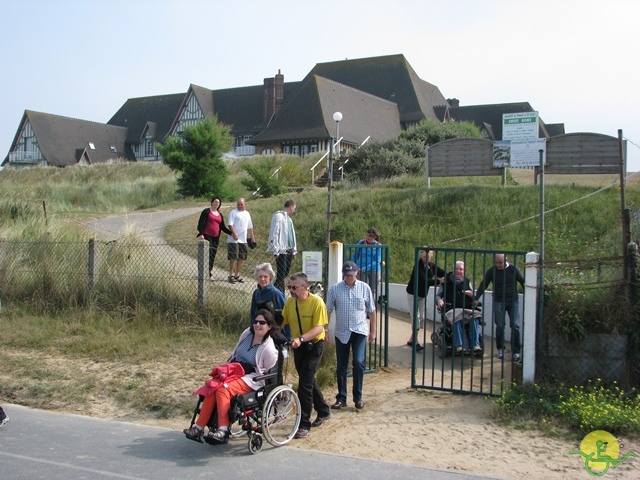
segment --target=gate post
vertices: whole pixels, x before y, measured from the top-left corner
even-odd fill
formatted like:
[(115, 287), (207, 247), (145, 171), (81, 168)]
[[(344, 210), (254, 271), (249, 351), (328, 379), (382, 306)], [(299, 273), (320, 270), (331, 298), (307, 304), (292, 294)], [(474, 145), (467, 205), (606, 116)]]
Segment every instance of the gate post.
[(536, 335), (538, 296), (538, 284), (539, 254), (534, 252), (529, 252), (526, 256), (524, 299), (523, 326), (523, 343), (522, 360), (523, 366), (522, 375), (523, 383), (535, 383), (536, 353)]
[(205, 265), (205, 246), (209, 243), (205, 240), (200, 240), (198, 243), (198, 287), (197, 296), (198, 306), (203, 309), (204, 305), (204, 296), (205, 272), (206, 272)]

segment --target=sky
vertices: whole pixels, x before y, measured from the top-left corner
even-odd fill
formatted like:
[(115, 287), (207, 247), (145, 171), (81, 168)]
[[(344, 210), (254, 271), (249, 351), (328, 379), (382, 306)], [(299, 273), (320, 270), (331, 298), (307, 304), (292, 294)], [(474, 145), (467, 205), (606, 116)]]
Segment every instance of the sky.
[(483, 0), (247, 0), (234, 2), (213, 0), (0, 0), (0, 58), (2, 74), (0, 93), (0, 159), (7, 155), (25, 109), (104, 123), (130, 98), (186, 92), (191, 83), (213, 90), (261, 84), (280, 70), (286, 81), (300, 81), (318, 63), (402, 53), (421, 79), (437, 86), (446, 98), (458, 98), (461, 106), (521, 102), (529, 102), (545, 123), (564, 123), (566, 133), (593, 132), (617, 137), (620, 129), (627, 140), (627, 171), (640, 171), (640, 85), (637, 74), (638, 69), (640, 2), (636, 0)]

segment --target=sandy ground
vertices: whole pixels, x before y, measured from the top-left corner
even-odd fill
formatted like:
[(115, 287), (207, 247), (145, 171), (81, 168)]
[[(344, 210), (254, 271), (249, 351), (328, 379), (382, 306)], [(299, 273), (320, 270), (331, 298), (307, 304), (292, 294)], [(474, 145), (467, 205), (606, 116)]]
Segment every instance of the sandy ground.
[[(591, 479), (580, 456), (569, 454), (570, 450), (578, 450), (582, 439), (569, 435), (547, 436), (538, 430), (524, 426), (504, 426), (492, 416), (494, 399), (476, 395), (462, 395), (426, 390), (410, 390), (411, 350), (405, 344), (411, 331), (407, 316), (396, 312), (390, 321), (390, 368), (366, 376), (364, 394), (365, 408), (357, 412), (352, 405), (335, 413), (321, 428), (312, 429), (310, 438), (292, 441), (286, 448), (300, 448), (487, 475), (508, 479)], [(200, 386), (196, 379), (204, 379), (209, 370), (198, 364), (185, 365), (178, 358), (152, 365), (139, 365), (140, 371), (155, 371), (168, 396), (180, 396)], [(621, 455), (631, 451), (639, 455), (608, 471), (603, 478), (640, 480), (640, 441), (621, 437)], [(184, 418), (159, 421), (137, 418), (139, 422), (179, 429), (186, 427)], [(109, 417), (110, 408), (98, 404), (81, 412)], [(149, 229), (160, 235), (165, 222), (156, 214)], [(333, 403), (336, 391), (326, 391), (327, 402)], [(234, 441), (246, 441), (243, 437)]]
[[(299, 448), (486, 475), (506, 479), (585, 479), (590, 478), (580, 457), (568, 453), (572, 450), (578, 450), (582, 439), (568, 434), (551, 437), (530, 426), (504, 426), (493, 416), (493, 406), (495, 399), (477, 395), (461, 395), (438, 391), (410, 389), (410, 348), (404, 345), (411, 331), (405, 315), (395, 312), (390, 325), (390, 342), (392, 355), (389, 368), (366, 376), (364, 393), (365, 409), (356, 412), (352, 402), (347, 408), (334, 412), (330, 420), (319, 428), (314, 428), (307, 439), (293, 440), (286, 448)], [(604, 475), (606, 479), (640, 479), (640, 457), (627, 460)], [(183, 418), (158, 421), (137, 419), (143, 423), (179, 429), (187, 427)], [(620, 451), (621, 455), (631, 451), (640, 453), (640, 442), (624, 438)], [(333, 403), (336, 391), (328, 390), (325, 394), (327, 402)], [(244, 435), (232, 442), (246, 442)], [(198, 365), (191, 365), (191, 369), (202, 370)], [(172, 373), (166, 372), (165, 377), (170, 378)], [(205, 445), (201, 448), (219, 448)]]

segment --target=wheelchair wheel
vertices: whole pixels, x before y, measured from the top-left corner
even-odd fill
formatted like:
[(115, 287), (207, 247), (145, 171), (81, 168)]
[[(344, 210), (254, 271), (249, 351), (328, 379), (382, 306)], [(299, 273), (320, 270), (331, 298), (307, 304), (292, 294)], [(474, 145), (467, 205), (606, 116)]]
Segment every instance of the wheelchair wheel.
[(286, 444), (293, 438), (299, 427), (301, 416), (301, 407), (299, 399), (295, 391), (290, 387), (286, 385), (280, 385), (270, 392), (266, 400), (263, 408), (262, 425), (262, 433), (269, 443), (275, 447), (281, 446)]
[(255, 432), (250, 432), (248, 436), (248, 449), (251, 454), (255, 454), (261, 451), (263, 443), (263, 440), (261, 435)]

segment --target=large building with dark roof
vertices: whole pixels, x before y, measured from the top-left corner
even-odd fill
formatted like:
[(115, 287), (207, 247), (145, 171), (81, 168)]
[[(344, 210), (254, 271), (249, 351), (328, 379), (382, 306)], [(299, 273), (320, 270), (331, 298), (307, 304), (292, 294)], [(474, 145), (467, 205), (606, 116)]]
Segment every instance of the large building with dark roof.
[[(414, 126), (423, 120), (446, 121), (450, 120), (471, 121), (481, 128), (486, 138), (500, 139), (503, 113), (534, 111), (528, 102), (460, 107), (456, 100), (447, 100), (436, 86), (420, 79), (403, 54), (393, 55), (319, 63), (300, 81), (286, 83), (280, 70), (274, 77), (265, 78), (262, 85), (213, 90), (193, 84), (183, 93), (128, 99), (106, 124), (102, 124), (26, 111), (3, 165), (8, 163), (17, 167), (37, 164), (63, 166), (84, 162), (89, 164), (115, 159), (138, 161), (161, 161), (155, 145), (166, 141), (168, 136), (180, 136), (186, 126), (195, 125), (209, 115), (215, 115), (221, 123), (228, 125), (234, 138), (233, 153), (237, 155), (272, 154), (293, 154), (302, 156), (329, 149), (332, 139), (339, 135), (338, 148), (342, 151), (357, 147), (366, 142), (380, 142), (396, 138), (400, 132)], [(554, 124), (552, 128), (540, 121), (540, 137), (564, 132), (563, 124)], [(338, 125), (333, 118), (334, 112), (342, 112), (342, 119)], [(96, 145), (108, 145), (98, 153)]]

